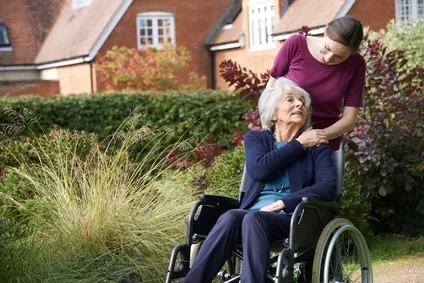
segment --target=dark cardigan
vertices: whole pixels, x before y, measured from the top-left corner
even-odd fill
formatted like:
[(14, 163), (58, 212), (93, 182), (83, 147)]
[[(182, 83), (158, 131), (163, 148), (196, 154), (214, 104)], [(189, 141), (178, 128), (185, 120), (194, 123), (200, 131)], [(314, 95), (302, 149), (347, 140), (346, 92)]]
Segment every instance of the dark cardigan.
[(275, 140), (272, 132), (265, 130), (260, 131), (251, 131), (247, 133), (244, 139), (244, 143), (246, 154), (246, 166), (247, 170), (246, 181), (246, 192), (241, 204), (240, 208), (244, 209), (250, 205), (256, 198), (263, 188), (266, 181), (274, 178), (284, 170), (289, 169), (290, 187), (290, 194), (282, 198), (285, 205), (285, 212), (292, 213), (303, 197), (311, 197), (326, 201), (333, 201), (337, 198), (336, 179), (334, 167), (331, 157), (331, 152), (326, 144), (306, 150), (304, 150), (301, 144), (296, 140), (289, 141), (285, 146), (278, 149), (274, 149), (274, 144)]

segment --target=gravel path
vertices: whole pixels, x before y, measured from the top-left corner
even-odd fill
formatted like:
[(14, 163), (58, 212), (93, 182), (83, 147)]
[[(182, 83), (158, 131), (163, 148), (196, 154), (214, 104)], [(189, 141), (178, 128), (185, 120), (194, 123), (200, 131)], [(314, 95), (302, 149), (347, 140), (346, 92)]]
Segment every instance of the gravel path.
[(374, 283), (424, 283), (424, 256), (420, 257), (412, 256), (407, 258), (401, 259), (394, 261), (385, 263), (373, 264), (373, 271)]

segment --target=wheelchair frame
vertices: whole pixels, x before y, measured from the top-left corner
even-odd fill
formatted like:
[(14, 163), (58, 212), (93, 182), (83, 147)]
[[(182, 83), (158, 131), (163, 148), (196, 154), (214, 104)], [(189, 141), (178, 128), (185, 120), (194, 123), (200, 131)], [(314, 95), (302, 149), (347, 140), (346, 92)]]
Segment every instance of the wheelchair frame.
[[(368, 247), (361, 233), (348, 220), (339, 217), (339, 208), (337, 202), (326, 202), (309, 198), (303, 198), (301, 203), (297, 206), (292, 216), (289, 237), (283, 241), (271, 242), (271, 253), (267, 276), (273, 283), (293, 283), (294, 264), (309, 263), (308, 268), (312, 267), (308, 274), (312, 274), (312, 283), (329, 282), (352, 282), (351, 280), (346, 281), (343, 260), (344, 253), (357, 250), (359, 265), (359, 274), (353, 274), (362, 281), (352, 281), (372, 283), (372, 267)], [(186, 233), (186, 243), (175, 247), (172, 252), (165, 283), (170, 283), (175, 279), (183, 278), (189, 271), (198, 250), (220, 215), (231, 209), (238, 208), (244, 193), (244, 188), (246, 169), (244, 167), (243, 176), (241, 182), (239, 200), (223, 196), (211, 195), (201, 195), (190, 212)], [(243, 257), (242, 246), (236, 246), (227, 260), (228, 270), (222, 269), (218, 275), (222, 282), (240, 282), (239, 264)], [(344, 171), (344, 165), (343, 140), (338, 151), (333, 152), (333, 160), (335, 164), (338, 195), (341, 195)], [(353, 242), (354, 246), (350, 246)]]

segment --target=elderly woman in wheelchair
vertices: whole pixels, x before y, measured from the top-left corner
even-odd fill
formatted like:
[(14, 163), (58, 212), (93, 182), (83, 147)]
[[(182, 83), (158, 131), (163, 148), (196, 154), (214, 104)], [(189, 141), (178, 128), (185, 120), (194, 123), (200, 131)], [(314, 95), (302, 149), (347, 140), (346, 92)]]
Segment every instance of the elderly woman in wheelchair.
[[(326, 202), (334, 203), (338, 196), (336, 175), (331, 152), (326, 144), (327, 140), (323, 132), (317, 131), (308, 131), (311, 111), (309, 94), (286, 78), (279, 78), (273, 87), (265, 90), (261, 96), (258, 105), (263, 131), (250, 131), (245, 137), (244, 143), (246, 155), (245, 173), (243, 182), (244, 192), (239, 205), (226, 204), (222, 199), (216, 199), (217, 206), (221, 213), (214, 224), (206, 236), (190, 270), (185, 266), (181, 268), (180, 277), (185, 276), (182, 282), (193, 283), (211, 282), (222, 267), (234, 253), (237, 246), (241, 250), (241, 274), (234, 279), (234, 269), (227, 283), (236, 281), (258, 283), (271, 279), (277, 282), (290, 282), (293, 271), (293, 252), (298, 253), (302, 246), (315, 245), (324, 226), (333, 218), (336, 208)], [(302, 235), (306, 240), (296, 241), (292, 238), (287, 249), (291, 255), (279, 256), (277, 275), (269, 276), (271, 245), (291, 237), (298, 237), (295, 231), (291, 231), (307, 213), (294, 213), (298, 206), (306, 198), (315, 199), (331, 212), (322, 215), (312, 209), (315, 218), (307, 225), (310, 232), (318, 235)], [(189, 224), (187, 235), (188, 245), (193, 243), (195, 236), (193, 225)], [(168, 271), (167, 283), (174, 277), (173, 271)], [(316, 264), (324, 268), (325, 260)], [(209, 201), (205, 197), (203, 204), (207, 206)], [(187, 255), (183, 256), (183, 266)], [(324, 276), (319, 275), (319, 282)], [(306, 257), (311, 261), (313, 256)], [(358, 245), (365, 241), (360, 240)]]

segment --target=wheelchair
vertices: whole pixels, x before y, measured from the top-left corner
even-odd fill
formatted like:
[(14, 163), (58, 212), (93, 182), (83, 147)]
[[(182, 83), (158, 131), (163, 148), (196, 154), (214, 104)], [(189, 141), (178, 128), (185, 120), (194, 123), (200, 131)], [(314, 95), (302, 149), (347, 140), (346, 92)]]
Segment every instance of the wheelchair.
[[(271, 243), (271, 251), (267, 274), (268, 281), (278, 283), (307, 282), (317, 283), (360, 282), (373, 283), (371, 257), (365, 239), (358, 229), (350, 222), (339, 215), (338, 202), (325, 202), (317, 199), (303, 198), (296, 208), (291, 219), (289, 239)], [(244, 184), (246, 168), (244, 168), (238, 199), (214, 195), (201, 195), (191, 210), (187, 225), (185, 243), (177, 246), (172, 251), (165, 283), (177, 282), (188, 273), (199, 249), (220, 215), (231, 209), (238, 208), (245, 191)], [(243, 257), (243, 251), (241, 246), (235, 246), (225, 263), (213, 282), (240, 282), (241, 264)], [(341, 142), (340, 149), (334, 152), (332, 157), (334, 162), (337, 176), (337, 189), (340, 197), (342, 189), (344, 170), (344, 149), (345, 140)]]

